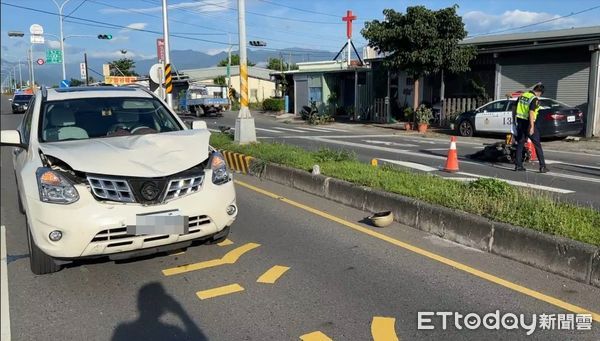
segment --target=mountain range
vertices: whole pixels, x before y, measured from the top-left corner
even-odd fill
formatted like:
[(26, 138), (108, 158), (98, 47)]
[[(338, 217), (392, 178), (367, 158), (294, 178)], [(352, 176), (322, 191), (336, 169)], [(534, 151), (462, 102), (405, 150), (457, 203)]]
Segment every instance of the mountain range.
[[(279, 58), (282, 56), (287, 62), (290, 58), (293, 63), (308, 61), (323, 60), (330, 60), (335, 56), (335, 52), (300, 48), (290, 48), (278, 51), (256, 50), (248, 50), (248, 60), (260, 66), (265, 66), (269, 58)], [(227, 52), (223, 52), (213, 55), (198, 51), (192, 50), (171, 50), (171, 63), (176, 70), (182, 70), (215, 66), (222, 60), (227, 58)], [(41, 66), (35, 65), (35, 73), (36, 83), (51, 86), (59, 83), (61, 76), (61, 64), (45, 64)], [(88, 56), (88, 61), (89, 75), (98, 80), (102, 78), (102, 65), (114, 60), (109, 58), (94, 58)], [(133, 58), (136, 63), (135, 69), (138, 74), (143, 75), (147, 75), (151, 66), (157, 62), (156, 58), (141, 59), (143, 58)], [(83, 54), (80, 60), (67, 60), (66, 68), (67, 74), (67, 78), (79, 78), (80, 74), (79, 67), (79, 63), (83, 62)], [(28, 69), (26, 64), (21, 66), (22, 77), (24, 81), (28, 78)], [(2, 60), (2, 66), (12, 67), (17, 64)]]

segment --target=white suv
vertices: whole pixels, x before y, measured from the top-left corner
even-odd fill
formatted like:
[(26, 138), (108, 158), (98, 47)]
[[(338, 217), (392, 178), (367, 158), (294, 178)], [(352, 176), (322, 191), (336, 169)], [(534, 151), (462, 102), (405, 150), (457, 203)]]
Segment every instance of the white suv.
[(222, 155), (209, 146), (210, 133), (204, 122), (195, 121), (190, 130), (165, 103), (144, 89), (127, 87), (83, 87), (63, 89), (43, 89), (37, 93), (32, 106), (26, 112), (18, 130), (1, 130), (1, 145), (15, 146), (13, 159), (18, 191), (19, 210), (26, 214), (31, 268), (34, 274), (57, 272), (64, 261), (108, 255), (112, 260), (188, 247), (194, 239), (205, 239), (216, 242), (225, 239), (237, 214), (236, 198), (233, 182)]

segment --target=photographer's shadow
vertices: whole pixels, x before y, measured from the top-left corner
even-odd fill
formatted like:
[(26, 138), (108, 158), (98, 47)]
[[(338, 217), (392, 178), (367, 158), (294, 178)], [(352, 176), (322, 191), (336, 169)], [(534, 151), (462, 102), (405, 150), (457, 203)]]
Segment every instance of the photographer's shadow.
[[(161, 283), (154, 282), (145, 285), (139, 290), (138, 299), (139, 318), (135, 321), (122, 323), (115, 330), (112, 340), (117, 341), (144, 340), (208, 340), (207, 338), (190, 318), (179, 303), (165, 292)], [(175, 314), (183, 323), (184, 329), (174, 325), (165, 323), (160, 320), (161, 316), (169, 312)]]

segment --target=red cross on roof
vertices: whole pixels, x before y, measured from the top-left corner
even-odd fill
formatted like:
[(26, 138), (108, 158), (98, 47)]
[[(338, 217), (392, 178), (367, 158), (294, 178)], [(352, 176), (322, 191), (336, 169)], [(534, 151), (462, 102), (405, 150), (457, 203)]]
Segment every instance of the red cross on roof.
[(351, 39), (352, 35), (352, 21), (357, 19), (358, 18), (354, 15), (353, 14), (351, 10), (347, 10), (347, 13), (345, 17), (342, 17), (342, 20), (347, 22), (347, 38), (350, 39)]

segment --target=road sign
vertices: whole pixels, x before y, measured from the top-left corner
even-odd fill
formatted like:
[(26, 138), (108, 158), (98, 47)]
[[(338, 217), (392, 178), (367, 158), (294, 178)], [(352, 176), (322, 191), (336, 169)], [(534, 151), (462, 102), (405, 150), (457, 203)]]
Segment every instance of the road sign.
[(57, 64), (62, 63), (62, 55), (61, 50), (57, 49), (49, 49), (47, 50), (46, 51), (46, 62), (49, 64)]
[(45, 63), (44, 59), (40, 58), (38, 59), (37, 59), (36, 63), (39, 65), (43, 65)]
[(33, 35), (43, 35), (44, 31), (42, 26), (38, 24), (34, 24), (30, 26), (30, 33)]
[(44, 36), (40, 35), (30, 35), (30, 43), (33, 44), (44, 44), (45, 42)]
[(156, 40), (157, 54), (157, 58), (159, 63), (163, 63), (165, 59), (165, 50), (164, 39), (162, 38), (160, 38)]
[(110, 76), (110, 65), (108, 64), (103, 64), (103, 71), (102, 73), (104, 77)]
[(86, 64), (84, 63), (80, 63), (80, 71), (81, 79), (86, 79), (87, 74), (86, 73)]
[(70, 81), (65, 79), (66, 80), (61, 80), (60, 84), (60, 88), (66, 88), (70, 87)]
[(150, 78), (154, 83), (161, 84), (164, 82), (163, 77), (164, 73), (162, 64), (155, 64), (150, 68), (149, 75)]

